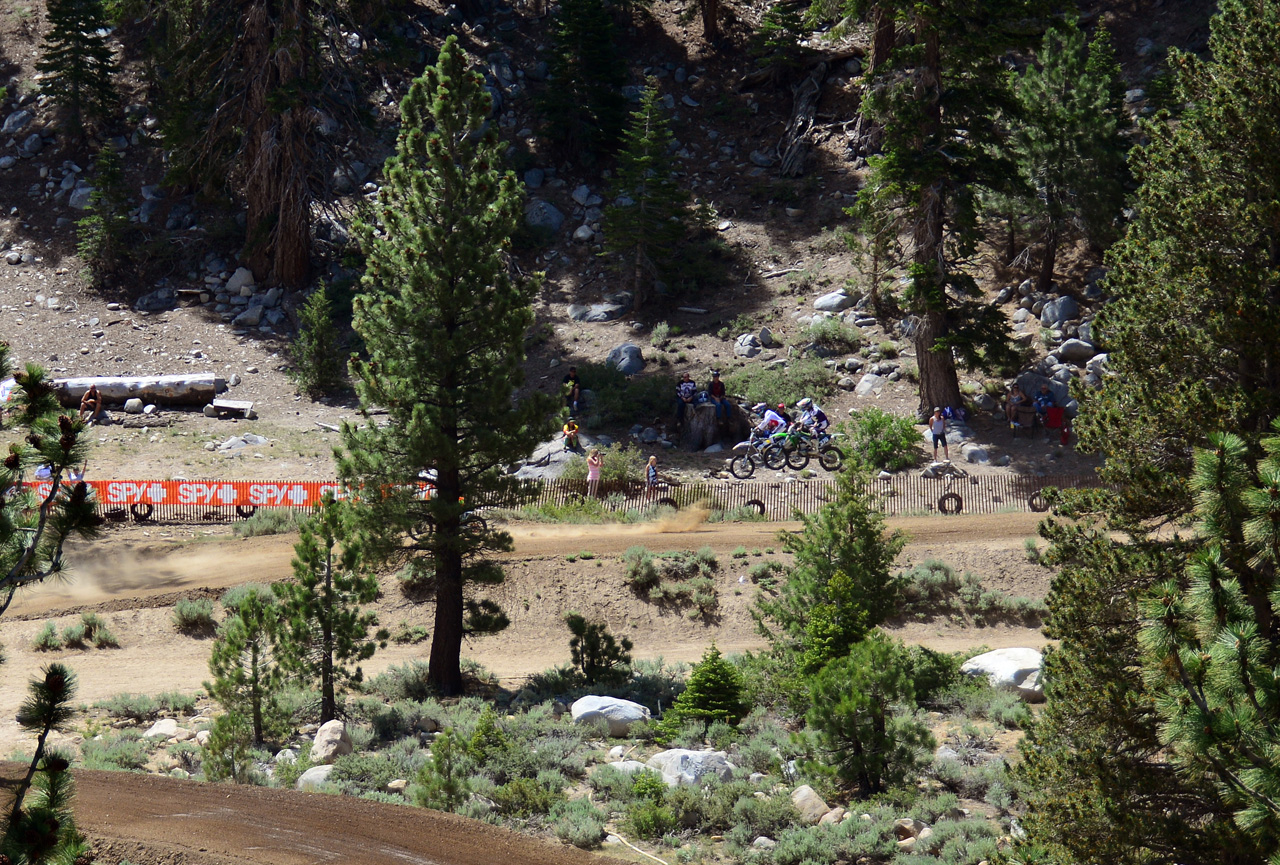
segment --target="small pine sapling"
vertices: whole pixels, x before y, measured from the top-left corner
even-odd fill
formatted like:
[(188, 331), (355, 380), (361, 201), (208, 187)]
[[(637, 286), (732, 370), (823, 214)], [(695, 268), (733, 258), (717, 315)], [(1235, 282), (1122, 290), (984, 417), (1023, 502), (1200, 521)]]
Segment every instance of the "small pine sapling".
[(575, 611), (565, 614), (565, 622), (572, 635), (570, 642), (571, 659), (582, 681), (587, 685), (612, 684), (625, 680), (630, 671), (632, 643), (626, 636), (617, 641), (609, 632), (605, 624), (589, 622)]
[(660, 733), (668, 739), (679, 731), (681, 727), (690, 721), (700, 722), (704, 727), (716, 722), (735, 725), (746, 715), (747, 707), (743, 701), (743, 681), (736, 668), (723, 657), (717, 646), (713, 643), (692, 671), (685, 688), (668, 711), (663, 714)]

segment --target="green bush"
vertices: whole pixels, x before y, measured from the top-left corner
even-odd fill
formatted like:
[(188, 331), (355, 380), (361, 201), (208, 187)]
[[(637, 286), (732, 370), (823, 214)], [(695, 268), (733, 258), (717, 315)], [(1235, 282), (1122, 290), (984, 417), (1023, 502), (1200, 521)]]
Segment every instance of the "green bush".
[(400, 665), (393, 665), (382, 673), (368, 680), (364, 687), (367, 692), (376, 694), (391, 702), (401, 700), (424, 701), (434, 695), (428, 681), (429, 663), (421, 660), (412, 660)]
[(624, 636), (619, 642), (609, 632), (605, 623), (589, 622), (582, 616), (573, 611), (565, 614), (564, 620), (572, 636), (569, 642), (572, 662), (577, 669), (582, 682), (587, 685), (618, 683), (626, 679), (630, 672), (632, 642)]
[(675, 393), (675, 380), (665, 375), (638, 375), (629, 379), (611, 365), (584, 362), (577, 364), (583, 389), (592, 391), (594, 401), (588, 405), (584, 426), (592, 429), (612, 425), (629, 425), (639, 420), (646, 420), (671, 414), (674, 409)]
[(329, 783), (334, 784), (346, 795), (361, 795), (367, 792), (384, 791), (390, 782), (402, 776), (404, 768), (383, 753), (361, 753), (357, 752), (340, 756), (333, 764), (334, 768), (329, 778)]
[(847, 436), (849, 455), (869, 469), (895, 471), (913, 466), (919, 461), (921, 437), (912, 419), (893, 415), (874, 407), (852, 412), (849, 421), (839, 424), (837, 428)]
[(234, 533), (240, 537), (249, 537), (292, 533), (297, 531), (300, 523), (307, 517), (307, 512), (290, 508), (260, 508), (247, 519), (234, 525)]
[(742, 399), (751, 404), (762, 402), (772, 405), (782, 402), (791, 405), (806, 397), (821, 400), (834, 393), (836, 380), (820, 358), (803, 358), (794, 360), (786, 367), (753, 365), (734, 370), (724, 376), (727, 392)]
[[(601, 468), (601, 483), (637, 481), (643, 478), (647, 458), (634, 444), (614, 444), (600, 449), (602, 461)], [(561, 477), (567, 480), (585, 481), (587, 477), (586, 457), (578, 454), (569, 460)]]
[(604, 828), (608, 815), (585, 798), (555, 803), (550, 812), (551, 829), (561, 841), (583, 849), (591, 849), (598, 846), (605, 833)]
[(671, 832), (677, 827), (676, 815), (669, 806), (647, 799), (638, 799), (626, 811), (625, 823), (631, 834), (639, 838), (647, 840), (658, 839)]
[(835, 351), (856, 351), (863, 343), (864, 337), (862, 331), (854, 325), (847, 324), (837, 317), (816, 317), (808, 329), (808, 338), (816, 344)]
[(714, 642), (692, 671), (685, 690), (664, 715), (659, 729), (661, 736), (672, 737), (686, 722), (695, 721), (705, 727), (715, 722), (737, 724), (746, 713), (747, 709), (742, 699), (743, 685), (737, 670), (724, 659)]
[(172, 617), (175, 628), (178, 632), (191, 635), (210, 634), (216, 630), (216, 622), (214, 618), (214, 606), (212, 600), (205, 598), (185, 598), (178, 600), (175, 604)]
[(84, 768), (91, 769), (117, 771), (134, 771), (144, 768), (149, 758), (148, 743), (142, 739), (139, 731), (126, 729), (117, 731), (108, 731), (92, 739), (86, 739), (81, 745), (82, 761)]
[(1010, 620), (1036, 625), (1047, 617), (1047, 608), (1042, 600), (1008, 595), (1002, 591), (985, 588), (980, 577), (970, 572), (960, 576), (948, 564), (935, 560), (929, 560), (899, 575), (904, 585), (901, 612), (922, 619), (943, 615), (968, 616), (979, 626)]
[(54, 651), (62, 648), (62, 641), (56, 623), (52, 621), (46, 621), (34, 637), (32, 646), (35, 651)]
[(419, 769), (416, 785), (412, 792), (413, 801), (419, 806), (448, 811), (452, 811), (465, 801), (469, 795), (473, 765), (466, 753), (465, 743), (459, 741), (452, 728), (448, 728), (434, 738), (432, 745), (432, 758)]
[(417, 625), (411, 625), (406, 622), (401, 622), (391, 634), (390, 638), (392, 642), (403, 644), (415, 644), (425, 641), (430, 635), (428, 630), (425, 626)]
[(99, 648), (119, 648), (119, 642), (109, 629), (104, 620), (95, 613), (87, 612), (82, 614), (81, 620), (66, 627), (62, 634), (62, 642), (68, 648), (83, 648), (87, 642)]
[(705, 547), (696, 552), (688, 551), (676, 551), (653, 554), (643, 547), (637, 546), (628, 549), (623, 556), (625, 578), (638, 595), (657, 602), (690, 607), (689, 618), (702, 618), (712, 616), (719, 606), (714, 575), (720, 566), (712, 548)]
[(338, 331), (333, 321), (332, 306), (326, 285), (322, 283), (298, 310), (298, 331), (291, 344), (292, 375), (302, 391), (313, 398), (332, 393), (344, 384), (346, 370), (340, 344)]
[(157, 700), (147, 695), (122, 693), (97, 702), (96, 707), (102, 709), (113, 717), (137, 721), (143, 721), (155, 718), (158, 714), (161, 708)]
[(494, 802), (497, 810), (504, 815), (526, 818), (538, 815), (548, 814), (557, 803), (564, 801), (564, 793), (559, 789), (551, 789), (530, 778), (518, 778), (495, 788), (490, 797)]

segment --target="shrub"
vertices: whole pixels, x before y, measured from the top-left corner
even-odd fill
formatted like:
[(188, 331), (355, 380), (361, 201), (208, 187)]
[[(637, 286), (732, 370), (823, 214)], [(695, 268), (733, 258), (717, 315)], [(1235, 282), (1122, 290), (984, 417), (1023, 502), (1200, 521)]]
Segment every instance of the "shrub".
[(433, 695), (428, 681), (429, 663), (421, 660), (411, 660), (402, 665), (393, 665), (382, 673), (370, 679), (364, 686), (366, 691), (377, 694), (390, 702), (401, 700), (424, 701)]
[(625, 577), (636, 593), (656, 602), (663, 602), (692, 607), (689, 614), (692, 619), (712, 615), (718, 606), (714, 575), (720, 565), (712, 548), (705, 547), (696, 552), (684, 551), (665, 552), (655, 556), (643, 547), (637, 546), (627, 550), (623, 557)]
[(884, 341), (879, 344), (878, 349), (882, 357), (891, 359), (898, 357), (898, 348), (896, 344), (890, 341)]
[(505, 815), (525, 818), (549, 813), (554, 805), (564, 800), (564, 794), (560, 789), (552, 790), (531, 778), (517, 778), (494, 789), (490, 797), (494, 802), (497, 810)]
[[(634, 444), (614, 444), (600, 449), (602, 461), (601, 468), (601, 483), (608, 483), (638, 480), (643, 477), (644, 469), (647, 459)], [(579, 455), (570, 459), (561, 477), (567, 480), (585, 481), (587, 476), (586, 457)]]
[(1027, 561), (1033, 564), (1038, 564), (1041, 559), (1041, 555), (1037, 539), (1033, 537), (1024, 539), (1024, 548)]
[(904, 583), (902, 612), (920, 618), (941, 615), (961, 615), (971, 617), (975, 624), (981, 626), (1005, 619), (1037, 624), (1047, 616), (1047, 608), (1042, 600), (1008, 595), (1002, 591), (986, 589), (977, 575), (967, 572), (962, 578), (948, 564), (935, 560), (929, 560), (899, 575)]
[(583, 849), (590, 849), (598, 846), (604, 835), (604, 828), (608, 815), (585, 798), (555, 803), (550, 812), (552, 830), (561, 841)]
[(808, 333), (810, 340), (819, 345), (837, 351), (854, 351), (862, 345), (864, 337), (860, 329), (853, 325), (847, 324), (837, 317), (818, 317), (811, 323)]
[(87, 612), (82, 614), (81, 620), (66, 627), (62, 635), (62, 642), (69, 648), (83, 648), (86, 643), (90, 643), (99, 648), (119, 648), (119, 642), (109, 629), (104, 621), (95, 613)]
[(685, 690), (664, 715), (660, 729), (662, 735), (673, 736), (681, 725), (689, 721), (698, 721), (703, 727), (714, 722), (737, 724), (746, 713), (746, 708), (742, 700), (743, 684), (737, 670), (724, 659), (714, 642), (692, 671)]
[(383, 753), (357, 753), (340, 756), (333, 764), (334, 768), (328, 780), (347, 795), (361, 795), (367, 792), (384, 791), (390, 782), (400, 776), (402, 767), (390, 759)]
[(652, 328), (650, 341), (652, 346), (659, 348), (663, 348), (669, 343), (672, 336), (672, 328), (664, 321), (658, 323)]
[(391, 634), (390, 638), (393, 642), (401, 644), (415, 644), (425, 641), (429, 636), (429, 631), (425, 626), (417, 625), (411, 625), (406, 622), (401, 622)]
[(724, 378), (727, 392), (740, 397), (750, 404), (762, 402), (773, 404), (784, 402), (789, 405), (807, 397), (820, 400), (832, 394), (835, 388), (835, 380), (820, 358), (803, 358), (794, 361), (787, 367), (748, 366), (728, 373)]
[(313, 398), (334, 392), (343, 385), (345, 368), (337, 330), (333, 322), (332, 309), (327, 287), (322, 283), (307, 299), (298, 311), (299, 329), (291, 345), (292, 374), (300, 389)]
[(52, 621), (46, 621), (34, 637), (32, 647), (38, 651), (54, 651), (62, 648), (62, 641), (59, 635), (56, 623)]
[(674, 830), (677, 825), (675, 814), (669, 806), (647, 799), (639, 799), (627, 809), (625, 821), (630, 833), (639, 838), (650, 840), (660, 838)]
[(614, 367), (606, 364), (578, 363), (583, 388), (592, 391), (594, 401), (589, 406), (588, 426), (592, 428), (614, 424), (630, 424), (639, 419), (650, 419), (670, 414), (674, 406), (674, 382), (665, 375), (638, 375), (629, 379)]
[(630, 671), (632, 642), (624, 636), (619, 643), (609, 632), (605, 623), (587, 622), (585, 618), (575, 612), (569, 612), (563, 617), (572, 635), (569, 643), (572, 662), (577, 669), (583, 683), (589, 685), (617, 683), (625, 679)]
[(156, 717), (161, 709), (159, 702), (149, 695), (121, 693), (97, 702), (96, 707), (102, 709), (113, 717), (138, 721), (145, 721)]
[(852, 412), (849, 422), (839, 424), (839, 429), (848, 436), (850, 456), (870, 469), (894, 471), (915, 465), (919, 458), (920, 435), (911, 419), (896, 416), (874, 407)]
[(297, 531), (300, 523), (307, 517), (306, 512), (289, 508), (260, 508), (247, 519), (234, 525), (234, 533), (240, 537), (249, 537), (292, 533)]
[(786, 569), (781, 563), (775, 560), (768, 560), (754, 564), (748, 572), (749, 579), (767, 589), (772, 588), (776, 583), (776, 575), (783, 573)]
[(146, 765), (149, 755), (147, 743), (142, 739), (139, 730), (108, 731), (93, 739), (88, 739), (81, 743), (82, 762), (84, 767), (90, 769), (117, 771), (133, 771), (141, 769)]
[(216, 630), (212, 600), (205, 598), (186, 598), (178, 600), (175, 604), (172, 617), (175, 628), (178, 632), (190, 635), (211, 634)]

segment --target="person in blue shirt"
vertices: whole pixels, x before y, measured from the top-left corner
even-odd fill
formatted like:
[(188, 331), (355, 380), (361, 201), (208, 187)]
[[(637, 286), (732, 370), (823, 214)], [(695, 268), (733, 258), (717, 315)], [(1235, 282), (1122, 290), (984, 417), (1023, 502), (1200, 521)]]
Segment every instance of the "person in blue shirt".
[(1043, 418), (1047, 413), (1048, 409), (1056, 406), (1056, 399), (1048, 384), (1042, 384), (1039, 392), (1034, 399), (1035, 408), (1038, 414)]

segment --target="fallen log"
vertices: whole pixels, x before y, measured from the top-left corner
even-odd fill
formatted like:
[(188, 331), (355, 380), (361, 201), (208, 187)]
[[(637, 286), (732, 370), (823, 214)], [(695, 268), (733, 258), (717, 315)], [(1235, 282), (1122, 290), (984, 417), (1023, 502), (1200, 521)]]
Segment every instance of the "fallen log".
[(105, 404), (121, 404), (134, 397), (160, 405), (187, 405), (202, 406), (212, 401), (217, 393), (226, 389), (225, 381), (211, 372), (183, 375), (125, 377), (84, 377), (53, 380), (52, 385), (60, 404), (69, 407), (78, 407), (83, 394), (92, 386), (96, 386)]
[(816, 108), (829, 67), (825, 61), (815, 65), (802, 81), (793, 87), (793, 111), (778, 147), (780, 158), (779, 174), (784, 177), (798, 177), (804, 174), (810, 145), (810, 134), (814, 123)]

